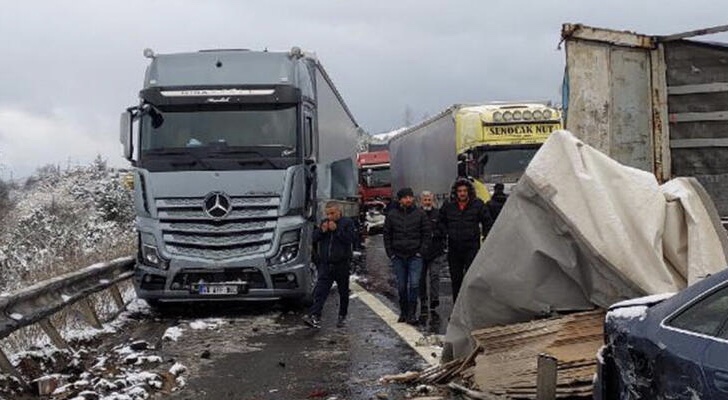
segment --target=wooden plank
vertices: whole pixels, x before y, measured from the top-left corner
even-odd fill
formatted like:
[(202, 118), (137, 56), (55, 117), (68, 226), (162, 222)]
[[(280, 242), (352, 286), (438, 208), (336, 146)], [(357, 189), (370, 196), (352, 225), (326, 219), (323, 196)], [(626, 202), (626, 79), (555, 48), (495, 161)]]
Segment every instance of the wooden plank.
[(712, 82), (714, 83), (698, 84), (687, 85), (673, 86), (669, 86), (667, 90), (669, 95), (681, 95), (690, 94), (711, 93), (728, 91), (728, 82)]
[(656, 50), (650, 51), (651, 75), (652, 107), (652, 128), (653, 162), (653, 172), (660, 183), (668, 181), (671, 177), (671, 164), (670, 141), (668, 114), (668, 94), (669, 88), (667, 87), (666, 66), (664, 46), (660, 43)]
[(41, 327), (45, 333), (50, 339), (54, 346), (60, 349), (70, 349), (70, 347), (66, 341), (62, 337), (57, 330), (53, 325), (50, 320), (46, 318), (38, 322)]
[(633, 47), (651, 49), (655, 47), (655, 43), (653, 37), (632, 32), (591, 27), (580, 24), (567, 24), (562, 24), (562, 41), (566, 41), (576, 39), (607, 43), (613, 45), (629, 47)]
[(670, 144), (671, 148), (694, 148), (717, 147), (728, 147), (728, 138), (699, 138), (697, 139), (675, 139), (671, 140)]
[(728, 25), (722, 25), (718, 26), (695, 30), (674, 34), (663, 36), (658, 36), (657, 39), (663, 42), (670, 41), (679, 40), (691, 37), (706, 35), (724, 32), (728, 31)]
[(552, 400), (556, 399), (557, 377), (557, 359), (547, 354), (541, 354), (538, 356), (537, 371), (537, 393), (536, 400)]
[(670, 123), (683, 122), (690, 122), (713, 121), (723, 121), (728, 120), (728, 111), (719, 111), (715, 112), (696, 112), (676, 113), (670, 114)]

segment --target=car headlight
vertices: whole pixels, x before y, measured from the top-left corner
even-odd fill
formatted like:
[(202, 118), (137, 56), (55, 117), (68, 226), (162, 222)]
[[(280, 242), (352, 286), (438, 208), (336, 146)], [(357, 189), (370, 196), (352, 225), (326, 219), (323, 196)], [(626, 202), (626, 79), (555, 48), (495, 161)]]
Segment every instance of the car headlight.
[(493, 114), (493, 118), (494, 122), (502, 122), (503, 118), (503, 116), (501, 112), (497, 111)]
[(543, 119), (543, 115), (542, 111), (538, 110), (537, 110), (533, 112), (533, 116), (535, 120), (539, 120)]
[(551, 110), (545, 110), (543, 113), (544, 118), (546, 119), (550, 119), (552, 118), (552, 114)]
[(513, 114), (509, 111), (507, 111), (503, 113), (503, 120), (507, 122), (509, 122), (513, 120)]
[(167, 264), (165, 261), (159, 254), (157, 247), (153, 246), (154, 245), (143, 244), (141, 248), (142, 256), (142, 260), (145, 264), (163, 269), (167, 269)]
[(514, 111), (513, 114), (513, 119), (516, 120), (520, 120), (522, 119), (522, 115), (521, 111)]
[(523, 119), (526, 120), (531, 120), (533, 117), (533, 115), (531, 111), (529, 110), (527, 110), (523, 112)]

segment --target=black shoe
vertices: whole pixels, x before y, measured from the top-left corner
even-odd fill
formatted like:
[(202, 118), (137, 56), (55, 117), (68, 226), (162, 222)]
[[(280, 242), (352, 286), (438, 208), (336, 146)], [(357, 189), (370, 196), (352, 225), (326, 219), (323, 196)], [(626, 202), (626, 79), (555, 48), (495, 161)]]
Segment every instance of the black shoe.
[(339, 316), (336, 326), (338, 328), (344, 328), (346, 325), (346, 317), (344, 316)]
[(407, 318), (407, 323), (411, 324), (412, 325), (418, 325), (419, 321), (417, 317), (417, 305), (416, 303), (414, 304), (410, 304), (409, 306)]
[(313, 315), (304, 315), (303, 318), (304, 323), (308, 325), (313, 328), (320, 329), (321, 327), (321, 323), (319, 318)]
[(399, 303), (400, 309), (400, 313), (399, 317), (397, 321), (398, 323), (402, 323), (407, 321), (407, 319), (409, 311), (409, 306), (407, 301), (404, 301), (400, 300)]

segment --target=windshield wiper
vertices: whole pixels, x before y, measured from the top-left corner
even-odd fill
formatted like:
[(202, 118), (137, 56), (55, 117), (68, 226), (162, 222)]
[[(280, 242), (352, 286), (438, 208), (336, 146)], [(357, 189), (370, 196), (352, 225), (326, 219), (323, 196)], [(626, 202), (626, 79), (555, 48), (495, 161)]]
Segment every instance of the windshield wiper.
[(186, 151), (177, 149), (154, 149), (143, 152), (146, 155), (166, 155), (187, 156), (191, 158), (191, 162), (170, 162), (171, 166), (193, 165), (198, 164), (208, 170), (214, 170), (214, 168), (206, 162), (205, 162), (203, 158), (196, 154), (190, 151)]
[(215, 157), (217, 158), (220, 156), (230, 156), (238, 154), (253, 154), (259, 156), (258, 158), (248, 158), (236, 161), (241, 165), (250, 164), (260, 164), (264, 162), (268, 163), (274, 168), (279, 168), (278, 165), (269, 158), (259, 151), (251, 149), (227, 149), (229, 150), (220, 151), (215, 153)]

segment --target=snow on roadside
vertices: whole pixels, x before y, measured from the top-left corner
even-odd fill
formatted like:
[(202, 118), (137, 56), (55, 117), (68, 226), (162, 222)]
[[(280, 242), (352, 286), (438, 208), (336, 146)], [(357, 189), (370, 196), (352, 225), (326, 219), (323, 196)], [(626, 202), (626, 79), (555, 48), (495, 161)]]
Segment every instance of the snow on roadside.
[(193, 321), (189, 323), (190, 328), (194, 330), (212, 330), (216, 329), (222, 325), (228, 322), (219, 318), (209, 318), (207, 319), (200, 319)]
[(167, 329), (163, 335), (162, 339), (164, 340), (177, 342), (180, 337), (182, 337), (184, 330), (181, 328), (177, 326), (172, 326), (174, 327), (167, 328)]

